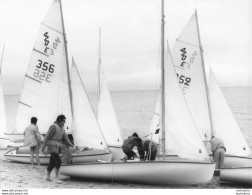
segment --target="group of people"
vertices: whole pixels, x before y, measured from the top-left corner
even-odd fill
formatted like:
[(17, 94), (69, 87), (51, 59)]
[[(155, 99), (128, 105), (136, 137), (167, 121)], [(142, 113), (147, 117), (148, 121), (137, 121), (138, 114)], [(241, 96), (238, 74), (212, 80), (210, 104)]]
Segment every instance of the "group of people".
[(151, 140), (144, 140), (140, 138), (139, 137), (137, 133), (134, 133), (133, 135), (127, 138), (124, 142), (122, 146), (123, 151), (126, 155), (127, 156), (127, 160), (130, 160), (137, 156), (133, 149), (136, 145), (140, 158), (141, 161), (150, 160), (154, 160), (156, 159), (158, 144), (155, 142)]
[[(122, 148), (127, 157), (127, 160), (131, 160), (135, 157), (137, 156), (133, 149), (136, 145), (140, 158), (141, 161), (150, 160), (152, 160), (151, 161), (156, 159), (158, 144), (155, 142), (151, 140), (143, 140), (139, 137), (137, 133), (134, 133), (134, 134), (126, 139), (123, 144)], [(224, 145), (223, 140), (214, 136), (212, 136), (211, 141), (211, 149), (213, 156), (214, 161), (216, 164), (216, 169), (220, 169), (223, 168), (224, 164), (224, 160), (226, 149)]]
[[(73, 147), (73, 143), (69, 139), (64, 129), (64, 125), (67, 118), (63, 115), (59, 115), (54, 123), (50, 127), (42, 142), (41, 138), (41, 134), (39, 132), (37, 124), (38, 119), (35, 117), (31, 117), (31, 124), (26, 128), (24, 133), (25, 141), (25, 146), (30, 146), (31, 158), (31, 163), (34, 167), (34, 153), (36, 156), (36, 161), (38, 165), (40, 165), (39, 154), (39, 148), (43, 152), (45, 152), (45, 147), (47, 150), (50, 154), (50, 160), (47, 169), (47, 173), (46, 180), (52, 181), (50, 177), (51, 172), (55, 167), (55, 182), (59, 183), (63, 182), (59, 178), (59, 170), (62, 163), (67, 164), (72, 164), (72, 157), (70, 152), (69, 147)], [(135, 159), (133, 158), (137, 156), (133, 149), (136, 146), (141, 161), (149, 160), (152, 161), (156, 159), (158, 144), (152, 140), (144, 139), (139, 138), (138, 134), (134, 133), (133, 135), (124, 140), (122, 147), (123, 151), (126, 155), (125, 161)], [(213, 153), (213, 157), (216, 164), (216, 169), (222, 168), (224, 163), (224, 157), (226, 149), (222, 140), (212, 135), (211, 144), (211, 149)], [(60, 154), (63, 154), (61, 159)]]
[[(45, 147), (50, 154), (50, 160), (47, 169), (47, 173), (46, 180), (52, 181), (50, 177), (51, 172), (55, 167), (55, 183), (59, 183), (63, 182), (59, 179), (59, 170), (62, 163), (68, 164), (72, 163), (72, 157), (68, 147), (73, 147), (73, 143), (69, 140), (68, 136), (65, 131), (64, 126), (66, 118), (64, 115), (59, 115), (54, 123), (50, 127), (47, 133), (44, 138), (43, 143), (41, 140), (41, 135), (39, 132), (37, 124), (38, 119), (35, 117), (31, 117), (31, 124), (26, 128), (24, 133), (25, 141), (25, 146), (30, 146), (31, 156), (31, 163), (34, 167), (34, 153), (36, 156), (36, 160), (38, 165), (40, 165), (39, 154), (39, 148), (43, 152), (45, 152)], [(62, 154), (62, 158), (60, 157), (60, 153)]]

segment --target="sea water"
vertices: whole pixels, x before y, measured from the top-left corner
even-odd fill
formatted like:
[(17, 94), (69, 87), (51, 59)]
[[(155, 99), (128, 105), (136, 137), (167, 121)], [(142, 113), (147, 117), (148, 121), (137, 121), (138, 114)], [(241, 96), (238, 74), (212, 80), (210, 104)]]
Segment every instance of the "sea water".
[[(117, 91), (111, 93), (112, 100), (122, 134), (123, 140), (136, 131), (141, 136), (148, 134), (155, 105), (155, 101), (158, 95), (156, 91)], [(252, 150), (252, 100), (251, 102), (252, 94), (252, 87), (234, 87), (230, 88), (221, 88), (227, 101), (249, 145)], [(7, 119), (8, 132), (12, 132), (14, 127), (16, 112), (19, 99), (19, 95), (5, 95), (5, 103)], [(238, 188), (245, 187), (240, 185), (222, 183), (218, 181), (218, 177), (214, 177), (212, 180), (206, 183), (190, 186), (180, 186), (177, 188), (187, 188), (210, 189), (215, 189)], [(97, 93), (88, 93), (95, 114), (97, 114)], [(122, 188), (160, 188), (160, 187), (154, 186), (149, 186), (134, 184), (124, 184)], [(82, 180), (72, 179), (67, 181), (74, 184), (77, 182), (81, 183)], [(114, 187), (110, 182), (106, 188)], [(170, 188), (169, 185), (161, 188)], [(53, 122), (56, 119), (52, 119)]]
[[(142, 137), (148, 134), (155, 106), (155, 102), (158, 94), (155, 90), (150, 90), (146, 91), (115, 91), (111, 92), (111, 96), (117, 118), (123, 139), (124, 139), (136, 132)], [(244, 135), (249, 145), (252, 148), (252, 87), (228, 87), (226, 88), (222, 88), (223, 93)], [(15, 120), (19, 98), (19, 95), (5, 95), (5, 104), (7, 121), (8, 133), (12, 132), (14, 128)], [(88, 93), (91, 104), (96, 115), (97, 115), (97, 94), (93, 92)], [(52, 122), (56, 120), (53, 117)], [(27, 121), (27, 125), (30, 123)]]

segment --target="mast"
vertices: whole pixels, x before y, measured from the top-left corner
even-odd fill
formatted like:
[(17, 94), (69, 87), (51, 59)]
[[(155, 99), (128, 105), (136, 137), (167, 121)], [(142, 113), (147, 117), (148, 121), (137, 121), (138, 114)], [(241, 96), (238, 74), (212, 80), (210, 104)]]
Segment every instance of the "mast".
[(5, 44), (3, 47), (2, 57), (1, 55), (1, 57), (0, 70), (0, 75), (1, 73), (2, 65), (4, 53), (5, 48)]
[(161, 94), (162, 92), (161, 101), (161, 109), (162, 119), (161, 117), (162, 125), (162, 142), (163, 160), (165, 160), (165, 92), (164, 81), (165, 77), (164, 76), (164, 16), (164, 0), (161, 0)]
[(73, 118), (73, 107), (72, 92), (71, 84), (70, 73), (69, 65), (68, 54), (67, 45), (66, 36), (64, 22), (62, 7), (61, 0), (59, 0), (60, 6), (61, 16), (62, 20), (63, 34), (65, 46), (66, 59), (67, 67), (67, 74), (69, 86), (70, 101), (72, 116)]
[(197, 25), (198, 37), (199, 39), (200, 53), (202, 61), (202, 65), (204, 78), (204, 82), (206, 91), (207, 98), (208, 108), (210, 121), (211, 133), (213, 136), (213, 128), (212, 115), (210, 102), (209, 95), (208, 87), (207, 82), (206, 76), (205, 65), (204, 61), (203, 50), (200, 37), (199, 28), (197, 14), (197, 10), (195, 10), (196, 21)]
[(98, 85), (97, 98), (98, 104), (100, 100), (100, 76), (101, 72), (100, 74), (101, 68), (101, 26), (99, 29), (99, 49), (98, 56), (99, 54), (98, 59)]

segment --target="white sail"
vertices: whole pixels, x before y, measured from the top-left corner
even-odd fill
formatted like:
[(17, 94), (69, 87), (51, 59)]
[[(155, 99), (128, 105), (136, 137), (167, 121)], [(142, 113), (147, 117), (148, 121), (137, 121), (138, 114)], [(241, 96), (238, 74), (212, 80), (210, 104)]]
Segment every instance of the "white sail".
[(240, 129), (226, 100), (218, 84), (212, 71), (213, 70), (210, 70), (209, 81), (209, 95), (210, 99), (213, 124), (213, 130), (215, 135), (220, 138), (223, 139), (224, 144), (227, 150), (225, 154), (229, 154), (241, 156), (248, 156), (252, 153), (251, 152), (250, 148)]
[(100, 85), (99, 83), (100, 88), (99, 92), (98, 109), (98, 120), (107, 144), (109, 145), (107, 146), (122, 146), (122, 138), (119, 126), (113, 106), (112, 102), (106, 81), (105, 77), (104, 72), (100, 66)]
[(199, 159), (209, 159), (209, 156), (204, 145), (190, 113), (187, 106), (186, 102), (177, 78), (170, 51), (169, 45), (165, 54), (164, 64), (165, 78), (164, 88), (165, 96), (165, 139), (166, 151), (171, 151), (176, 154), (182, 157), (192, 158)]
[(151, 139), (157, 143), (161, 143), (160, 139), (161, 139), (162, 132), (161, 115), (161, 90), (160, 90), (156, 101), (154, 113), (153, 114), (150, 128), (149, 133), (148, 139)]
[(2, 66), (3, 56), (4, 50), (3, 48), (2, 58), (1, 56), (0, 73), (0, 148), (6, 148), (8, 143), (7, 139), (8, 139), (7, 135), (5, 135), (5, 133), (7, 130), (6, 116), (5, 107), (4, 98), (2, 82), (2, 78), (1, 74)]
[(211, 138), (211, 125), (208, 107), (206, 87), (204, 77), (203, 63), (201, 55), (201, 49), (199, 40), (199, 36), (197, 24), (196, 12), (190, 19), (186, 26), (182, 32), (177, 39), (174, 46), (173, 53), (173, 58), (178, 80), (180, 84), (186, 99), (187, 104), (203, 140), (208, 142)]
[(85, 88), (83, 84), (79, 73), (75, 64), (74, 60), (72, 61), (71, 82), (73, 97), (73, 123), (72, 132), (74, 139), (74, 145), (77, 146), (85, 146), (90, 148), (101, 149), (105, 149), (108, 147), (107, 146), (102, 133), (99, 125), (92, 108), (86, 92)]
[(59, 114), (64, 114), (66, 117), (66, 121), (65, 128), (67, 133), (71, 132), (72, 115), (69, 88), (68, 74), (67, 70), (68, 66), (65, 48), (66, 47), (64, 38), (63, 27), (63, 21), (60, 4), (59, 0), (55, 0), (52, 4), (48, 13), (41, 24), (38, 34), (25, 77), (22, 91), (19, 103), (14, 132), (12, 133), (23, 133), (24, 130), (30, 122), (30, 118), (34, 116), (38, 118), (38, 126), (41, 133), (45, 134), (50, 126)]

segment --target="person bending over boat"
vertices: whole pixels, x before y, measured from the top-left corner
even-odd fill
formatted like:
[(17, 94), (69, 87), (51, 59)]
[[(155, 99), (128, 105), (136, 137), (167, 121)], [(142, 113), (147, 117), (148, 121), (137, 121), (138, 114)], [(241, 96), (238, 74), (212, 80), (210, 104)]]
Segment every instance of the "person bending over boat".
[(34, 168), (34, 154), (36, 155), (36, 159), (37, 165), (40, 165), (39, 152), (39, 150), (41, 146), (41, 136), (38, 129), (37, 123), (37, 119), (36, 117), (32, 117), (31, 120), (31, 124), (25, 129), (24, 134), (24, 146), (28, 146), (30, 147), (31, 155), (30, 159), (31, 163), (31, 164)]
[(223, 140), (214, 136), (212, 136), (211, 143), (211, 149), (213, 153), (214, 160), (216, 163), (216, 169), (220, 169), (223, 168), (224, 162), (225, 153), (226, 149), (224, 145)]
[(137, 147), (139, 155), (140, 155), (140, 159), (141, 161), (150, 160), (152, 161), (155, 160), (157, 153), (157, 143), (153, 141), (149, 140), (143, 140), (140, 138), (136, 138), (137, 143)]
[(73, 147), (73, 145), (68, 138), (66, 132), (65, 134), (64, 126), (66, 118), (64, 115), (59, 115), (53, 125), (51, 125), (44, 139), (42, 146), (42, 152), (46, 151), (45, 150), (46, 145), (47, 146), (47, 150), (50, 154), (50, 160), (47, 169), (47, 173), (46, 180), (48, 181), (52, 181), (50, 177), (51, 172), (55, 167), (55, 175), (56, 183), (60, 183), (62, 182), (59, 178), (59, 170), (62, 162), (60, 156), (59, 156), (63, 142), (67, 143), (70, 147)]
[(134, 146), (137, 146), (136, 137), (132, 136), (131, 136), (125, 140), (124, 141), (123, 145), (122, 146), (123, 151), (127, 156), (127, 160), (130, 160), (135, 159), (133, 158), (137, 156), (135, 152), (133, 150)]

